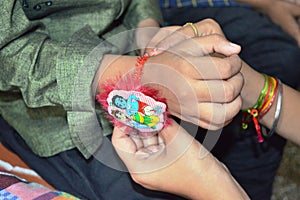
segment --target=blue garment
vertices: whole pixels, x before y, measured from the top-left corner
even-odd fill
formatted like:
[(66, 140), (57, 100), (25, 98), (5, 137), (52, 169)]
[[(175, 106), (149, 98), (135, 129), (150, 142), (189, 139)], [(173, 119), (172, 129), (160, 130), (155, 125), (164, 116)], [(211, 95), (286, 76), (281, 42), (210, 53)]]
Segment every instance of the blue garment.
[(178, 7), (176, 8), (187, 7), (216, 7), (231, 6), (235, 6), (250, 7), (247, 5), (238, 3), (231, 0), (159, 0), (160, 7), (163, 8), (173, 8)]

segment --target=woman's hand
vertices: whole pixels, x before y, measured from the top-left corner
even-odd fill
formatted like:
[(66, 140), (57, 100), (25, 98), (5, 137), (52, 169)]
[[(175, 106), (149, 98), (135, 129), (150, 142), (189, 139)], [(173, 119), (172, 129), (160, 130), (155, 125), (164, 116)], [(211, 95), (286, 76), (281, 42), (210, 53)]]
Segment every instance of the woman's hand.
[[(154, 53), (160, 53), (160, 52), (168, 49), (185, 40), (190, 38), (197, 37), (212, 35), (216, 34), (224, 37), (224, 33), (223, 33), (221, 28), (217, 22), (211, 19), (204, 19), (191, 25), (181, 26), (170, 26), (164, 27), (158, 30), (154, 36), (147, 44), (146, 48), (145, 53), (151, 55)], [(153, 52), (153, 49), (157, 49), (158, 52)], [(195, 33), (194, 27), (197, 31)], [(153, 31), (154, 33), (154, 28)]]
[[(239, 46), (231, 43), (222, 36), (217, 34), (212, 34), (206, 36), (190, 38), (182, 40), (176, 44), (168, 46), (168, 49), (155, 56), (149, 58), (144, 67), (142, 80), (144, 84), (148, 84), (160, 91), (160, 96), (166, 98), (169, 110), (171, 114), (184, 120), (195, 124), (207, 129), (217, 129), (221, 128), (225, 125), (239, 112), (241, 104), (241, 100), (239, 96), (243, 83), (243, 78), (239, 72), (241, 67), (241, 59), (236, 55), (240, 50)], [(222, 54), (224, 57), (210, 56), (215, 53)]]
[(159, 143), (152, 143), (153, 138), (142, 138), (137, 135), (127, 134), (115, 126), (112, 138), (112, 142), (118, 154), (128, 168), (130, 174), (134, 181), (149, 189), (163, 191), (194, 199), (248, 199), (247, 195), (233, 178), (225, 166), (217, 160), (198, 142), (174, 121), (169, 126), (163, 129), (159, 134)]
[(162, 97), (166, 97), (170, 113), (173, 115), (207, 129), (218, 129), (229, 123), (240, 109), (240, 102), (239, 93), (243, 83), (242, 77), (239, 73), (241, 65), (240, 59), (237, 55), (240, 51), (240, 47), (227, 41), (218, 23), (211, 19), (206, 19), (196, 23), (183, 26), (173, 26), (162, 28), (159, 31), (155, 30), (156, 34), (148, 44), (145, 53), (151, 56), (144, 69), (144, 82), (150, 84), (158, 89)]

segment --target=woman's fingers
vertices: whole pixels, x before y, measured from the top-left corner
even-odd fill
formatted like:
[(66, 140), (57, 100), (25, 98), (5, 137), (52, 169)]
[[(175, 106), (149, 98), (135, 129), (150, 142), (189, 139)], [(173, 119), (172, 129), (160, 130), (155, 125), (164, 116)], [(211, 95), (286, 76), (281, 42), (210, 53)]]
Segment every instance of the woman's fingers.
[[(236, 99), (229, 103), (224, 104), (218, 103), (201, 103), (191, 108), (182, 107), (181, 109), (171, 110), (171, 114), (182, 119), (182, 120), (190, 122), (199, 126), (206, 129), (215, 130), (219, 129), (225, 126), (228, 122), (232, 120), (235, 115), (239, 112), (241, 107), (242, 101), (240, 97), (237, 97)], [(179, 113), (176, 111), (180, 110), (180, 112)]]
[[(160, 47), (159, 53), (152, 50), (154, 49), (158, 49), (157, 45), (162, 41), (169, 37), (173, 33), (177, 30), (181, 28), (180, 26), (170, 26), (161, 28), (160, 29), (157, 33), (151, 40), (146, 47), (144, 53), (147, 55), (151, 55), (160, 53), (163, 49), (167, 49), (167, 47), (162, 49)], [(180, 41), (174, 40), (172, 41), (170, 41), (169, 47), (174, 45)]]
[[(178, 65), (180, 65), (175, 69), (177, 70), (184, 75), (196, 80), (217, 80), (228, 79), (240, 72), (242, 64), (241, 60), (238, 55), (234, 55), (227, 57), (222, 57), (224, 58), (208, 56), (198, 57), (186, 55), (181, 61), (182, 62), (178, 61)], [(179, 66), (186, 65), (189, 64), (189, 66), (184, 68)]]
[(222, 54), (226, 56), (230, 56), (234, 54), (238, 54), (240, 52), (241, 48), (240, 46), (229, 41), (225, 38), (222, 36), (218, 34), (213, 34), (206, 36), (187, 39), (180, 43), (167, 50), (174, 52), (180, 55), (184, 55), (203, 56), (208, 55), (213, 53), (217, 53)]
[(150, 49), (152, 49), (156, 48), (160, 52), (168, 49), (185, 40), (189, 38), (205, 36), (213, 34), (217, 34), (221, 36), (225, 36), (224, 35), (218, 23), (215, 21), (211, 19), (205, 19), (195, 23), (187, 23), (186, 25), (182, 26), (173, 26), (167, 27), (162, 29), (159, 34), (155, 35), (158, 36), (150, 42), (146, 52), (151, 55), (154, 52)]
[(238, 74), (224, 81), (225, 80), (219, 80), (197, 81), (193, 81), (193, 87), (196, 92), (194, 93), (198, 95), (196, 96), (199, 102), (208, 102), (223, 103), (227, 103), (232, 101), (237, 98), (236, 97), (240, 95), (241, 90), (243, 86), (243, 78), (240, 72)]

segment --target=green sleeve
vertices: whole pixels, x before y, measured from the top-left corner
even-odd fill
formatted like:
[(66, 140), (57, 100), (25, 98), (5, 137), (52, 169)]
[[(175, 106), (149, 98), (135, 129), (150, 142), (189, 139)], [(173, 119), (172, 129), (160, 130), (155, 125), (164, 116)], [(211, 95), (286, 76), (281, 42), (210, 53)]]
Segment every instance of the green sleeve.
[(145, 19), (149, 19), (150, 18), (156, 20), (161, 26), (162, 24), (162, 17), (158, 2), (157, 0), (131, 0), (128, 10), (125, 16), (125, 24), (128, 28), (132, 29), (137, 27), (138, 23)]
[[(0, 5), (5, 12), (1, 14), (2, 24), (0, 30), (0, 43), (1, 47), (0, 56), (1, 63), (0, 84), (0, 90), (4, 91), (21, 92), (24, 100), (27, 106), (33, 108), (45, 106), (50, 106), (61, 105), (67, 110), (71, 109), (72, 105), (73, 91), (75, 86), (76, 78), (80, 71), (85, 58), (91, 50), (97, 46), (101, 41), (97, 35), (89, 27), (85, 27), (74, 34), (72, 38), (67, 41), (60, 42), (52, 40), (47, 33), (42, 23), (38, 21), (32, 21), (28, 20), (18, 0), (14, 1), (1, 1)], [(87, 66), (90, 73), (88, 73), (89, 77), (85, 77), (84, 86), (79, 86), (89, 90), (85, 86), (90, 87), (95, 73), (98, 67), (103, 54), (109, 52), (109, 48), (102, 50), (102, 56), (100, 53), (98, 62), (91, 65)], [(81, 95), (77, 98), (89, 98), (86, 94)]]
[[(104, 43), (90, 27), (86, 26), (74, 33), (72, 37), (65, 41), (52, 40), (43, 23), (38, 20), (28, 20), (18, 0), (10, 1), (0, 1), (0, 5), (2, 8), (0, 34), (0, 58), (1, 62), (0, 85), (0, 91), (5, 91), (10, 94), (21, 94), (26, 107), (22, 107), (23, 111), (17, 111), (15, 107), (10, 111), (10, 115), (4, 113), (7, 119), (12, 116), (18, 116), (18, 113), (24, 113), (28, 119), (24, 118), (17, 122), (14, 118), (10, 118), (10, 122), (14, 122), (13, 126), (26, 140), (30, 145), (34, 152), (42, 156), (49, 156), (59, 152), (65, 148), (71, 148), (73, 144), (68, 143), (69, 147), (61, 147), (60, 143), (54, 141), (59, 141), (68, 135), (72, 137), (72, 143), (79, 148), (87, 157), (91, 151), (87, 151), (85, 146), (82, 146), (78, 134), (83, 131), (85, 122), (95, 118), (94, 97), (92, 93), (92, 85), (94, 77), (104, 54), (109, 53), (113, 49), (110, 44)], [(51, 113), (38, 120), (39, 123), (30, 124), (34, 119), (26, 112), (26, 108), (34, 110), (35, 115), (42, 117), (44, 108), (54, 107), (53, 108), (63, 108), (63, 113), (60, 112), (60, 116), (55, 116), (51, 118)], [(102, 43), (105, 44), (96, 50), (97, 56), (90, 56), (91, 60), (86, 60), (86, 58), (95, 47)], [(52, 150), (47, 151), (49, 141), (53, 141)], [(93, 137), (93, 131), (89, 132), (91, 140), (95, 141)], [(58, 117), (61, 129), (57, 129), (57, 119)], [(101, 138), (97, 137), (97, 141), (101, 142)], [(95, 121), (94, 127), (98, 128)], [(29, 125), (32, 129), (27, 129)]]

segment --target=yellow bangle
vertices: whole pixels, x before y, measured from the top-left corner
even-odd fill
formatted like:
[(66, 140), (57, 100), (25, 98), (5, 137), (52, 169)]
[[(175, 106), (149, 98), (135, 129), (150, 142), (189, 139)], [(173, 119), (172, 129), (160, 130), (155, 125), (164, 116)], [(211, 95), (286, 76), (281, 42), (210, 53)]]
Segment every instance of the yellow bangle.
[(194, 34), (197, 38), (199, 35), (198, 31), (194, 24), (190, 22), (188, 22), (182, 26), (184, 27), (189, 26), (193, 29), (194, 33)]

